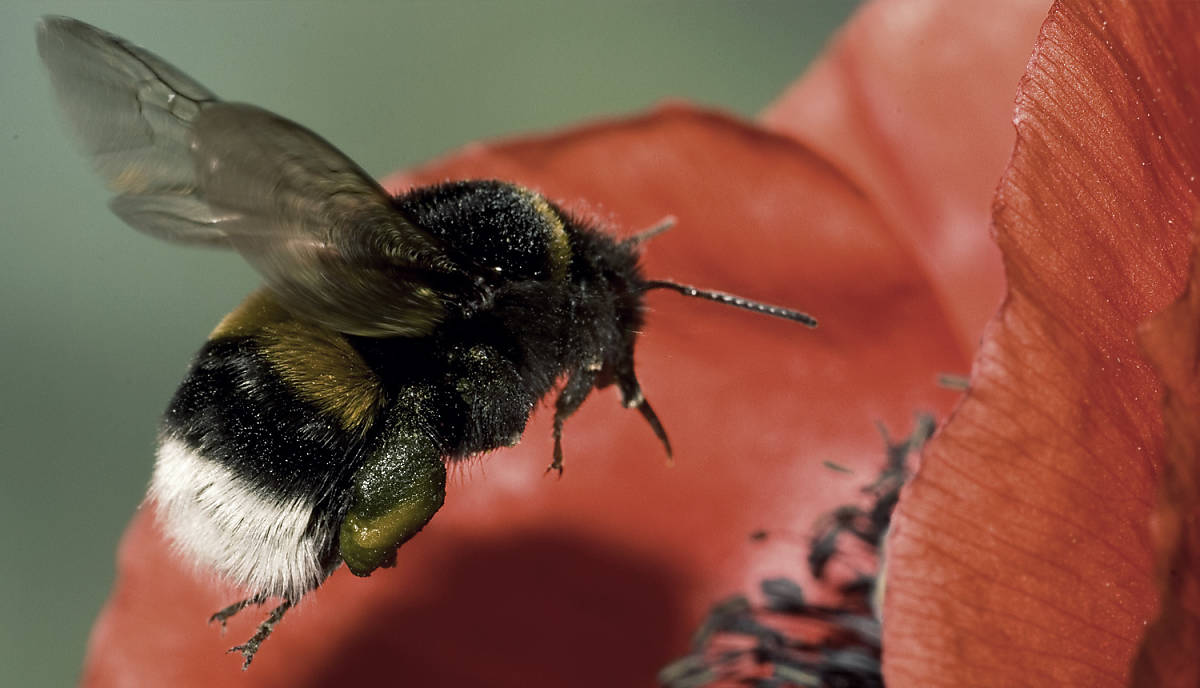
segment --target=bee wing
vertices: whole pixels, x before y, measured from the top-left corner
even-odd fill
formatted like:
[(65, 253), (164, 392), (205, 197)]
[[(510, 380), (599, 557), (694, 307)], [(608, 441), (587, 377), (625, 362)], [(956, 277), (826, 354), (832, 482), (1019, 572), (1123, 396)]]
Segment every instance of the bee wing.
[(213, 93), (156, 55), (87, 24), (68, 18), (46, 17), (38, 28), (38, 45), (61, 104), (100, 176), (116, 195), (110, 207), (131, 226), (166, 240), (236, 249), (257, 269), (287, 308), (297, 315), (342, 332), (366, 336), (418, 336), (429, 333), (446, 315), (447, 307), (469, 308), (488, 298), (481, 278), (456, 263), (440, 242), (396, 209), (385, 191), (354, 163), (325, 140), (299, 125), (255, 106), (221, 102)]

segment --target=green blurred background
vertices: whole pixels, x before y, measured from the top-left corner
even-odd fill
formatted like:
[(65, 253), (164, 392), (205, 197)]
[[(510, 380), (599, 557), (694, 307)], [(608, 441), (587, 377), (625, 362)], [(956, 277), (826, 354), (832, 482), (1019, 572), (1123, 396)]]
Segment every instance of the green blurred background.
[(848, 0), (772, 2), (537, 3), (427, 2), (3, 2), (0, 8), (0, 197), (6, 246), (0, 252), (0, 520), (0, 686), (66, 686), (77, 681), (89, 629), (113, 580), (115, 551), (124, 526), (140, 501), (151, 467), (156, 420), (195, 351), (217, 320), (257, 284), (256, 276), (236, 256), (169, 246), (129, 230), (107, 211), (105, 192), (67, 138), (34, 46), (34, 22), (43, 13), (67, 14), (88, 21), (157, 52), (227, 99), (253, 102), (301, 122), (334, 142), (373, 174), (383, 175), (477, 140), (550, 130), (585, 120), (634, 112), (668, 98), (682, 98), (752, 117), (800, 73), (857, 4)]

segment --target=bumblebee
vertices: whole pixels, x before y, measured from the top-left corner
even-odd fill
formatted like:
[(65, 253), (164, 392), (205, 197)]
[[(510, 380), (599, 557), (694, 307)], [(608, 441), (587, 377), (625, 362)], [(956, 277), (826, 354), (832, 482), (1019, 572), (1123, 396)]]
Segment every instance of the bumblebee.
[(302, 126), (253, 105), (226, 102), (153, 53), (80, 21), (47, 16), (38, 27), (38, 46), (63, 109), (100, 176), (115, 195), (109, 207), (130, 226), (163, 240), (235, 250), (261, 274), (265, 285), (219, 323), (197, 355), (162, 419), (149, 498), (161, 527), (183, 557), (245, 589), (249, 597), (212, 616), (221, 623), (248, 605), (281, 600), (251, 639), (235, 648), (248, 664), (284, 613), (342, 564), (359, 577), (394, 563), (398, 547), (418, 533), (444, 503), (447, 463), (518, 443), (536, 403), (555, 389), (552, 470), (562, 471), (562, 426), (594, 389), (615, 385), (625, 406), (637, 409), (670, 453), (668, 437), (634, 375), (634, 350), (647, 290), (666, 289), (816, 326), (807, 314), (643, 276), (638, 260), (641, 244), (663, 226), (620, 240), (574, 217), (537, 192), (503, 181), (455, 181), (391, 196), (335, 147)]

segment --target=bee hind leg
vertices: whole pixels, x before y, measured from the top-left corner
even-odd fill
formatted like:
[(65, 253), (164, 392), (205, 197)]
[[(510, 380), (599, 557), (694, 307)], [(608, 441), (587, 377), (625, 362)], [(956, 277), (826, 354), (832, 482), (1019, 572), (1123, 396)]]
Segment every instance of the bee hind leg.
[(434, 402), (435, 393), (426, 387), (414, 386), (403, 390), (390, 411), (380, 438), (365, 462), (352, 476), (349, 497), (350, 504), (340, 527), (338, 539), (338, 555), (354, 575), (366, 576), (376, 569), (393, 565), (398, 547), (417, 534), (441, 507), (445, 499), (446, 469), (441, 449), (431, 428), (438, 418)]
[[(230, 648), (228, 652), (240, 652), (244, 658), (242, 669), (247, 669), (264, 641), (269, 637), (274, 628), (281, 620), (286, 613), (295, 603), (289, 599), (285, 599), (282, 603), (277, 606), (259, 626), (255, 634), (243, 644)], [(241, 608), (252, 602), (254, 598), (241, 602)], [(239, 606), (236, 604), (227, 609)]]
[(252, 605), (262, 605), (266, 600), (266, 596), (256, 596), (244, 599), (228, 606), (211, 615), (209, 619), (209, 623), (220, 622), (222, 633), (226, 630), (226, 622), (246, 607)]

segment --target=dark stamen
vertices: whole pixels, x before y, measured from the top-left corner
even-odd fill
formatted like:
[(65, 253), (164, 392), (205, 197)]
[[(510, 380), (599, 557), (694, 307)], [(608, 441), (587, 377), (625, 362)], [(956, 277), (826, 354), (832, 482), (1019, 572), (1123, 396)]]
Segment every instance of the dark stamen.
[(843, 542), (854, 537), (875, 555), (877, 567), (883, 541), (899, 493), (907, 477), (909, 459), (934, 432), (933, 418), (921, 415), (910, 437), (895, 443), (884, 434), (887, 458), (877, 480), (863, 489), (875, 502), (867, 508), (854, 504), (841, 506), (821, 519), (811, 544), (810, 565), (815, 580), (832, 586), (841, 594), (834, 605), (810, 604), (799, 583), (782, 576), (761, 581), (762, 606), (753, 606), (745, 596), (734, 596), (715, 605), (693, 639), (693, 652), (662, 669), (657, 679), (665, 688), (701, 688), (717, 685), (781, 688), (786, 685), (814, 688), (884, 688), (881, 670), (882, 627), (874, 608), (881, 572), (875, 567), (868, 571), (856, 571), (851, 578), (829, 572), (828, 562), (843, 557)]

